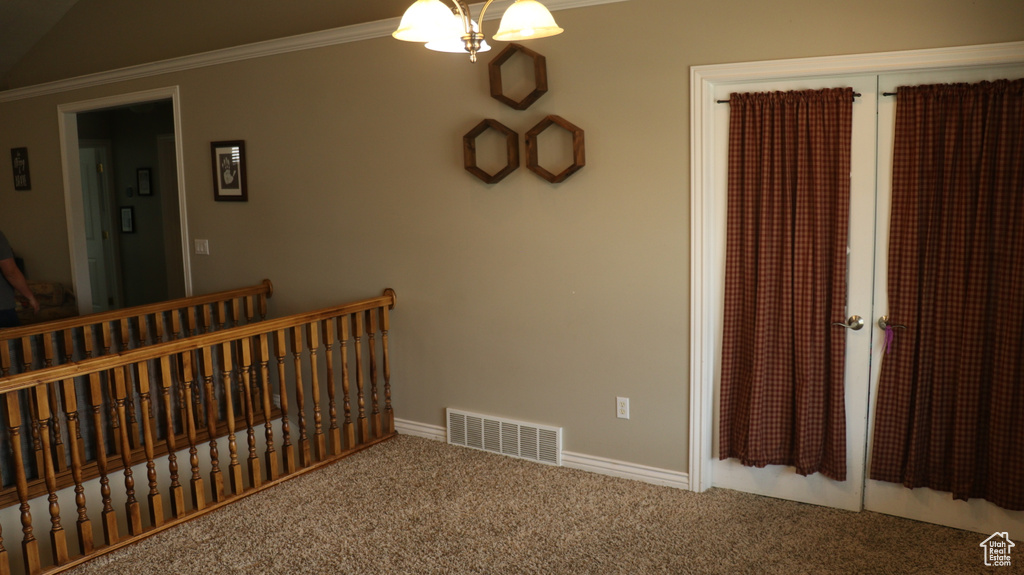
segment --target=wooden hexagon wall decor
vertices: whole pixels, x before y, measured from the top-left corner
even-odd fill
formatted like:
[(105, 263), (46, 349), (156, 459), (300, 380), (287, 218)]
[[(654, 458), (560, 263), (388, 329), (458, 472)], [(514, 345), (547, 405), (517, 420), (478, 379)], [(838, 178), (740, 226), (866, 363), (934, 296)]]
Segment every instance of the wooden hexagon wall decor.
[[(488, 65), (490, 84), (490, 89), (492, 97), (517, 110), (525, 110), (548, 91), (548, 86), (546, 64), (546, 58), (542, 55), (519, 44), (511, 43), (496, 56)], [(525, 54), (533, 60), (534, 76), (534, 89), (521, 100), (517, 101), (504, 95), (501, 66), (518, 53)]]
[[(585, 166), (585, 152), (584, 131), (578, 127), (557, 115), (549, 115), (526, 133), (527, 168), (551, 183), (560, 183)], [(538, 153), (537, 136), (553, 124), (569, 132), (572, 136), (572, 163), (562, 171), (556, 174), (540, 166), (538, 160)]]
[[(491, 184), (498, 182), (519, 167), (520, 162), (519, 155), (519, 134), (494, 119), (485, 119), (463, 136), (464, 158), (465, 169), (486, 183)], [(490, 128), (505, 135), (507, 154), (507, 164), (501, 169), (492, 175), (477, 166), (476, 149), (476, 139)]]

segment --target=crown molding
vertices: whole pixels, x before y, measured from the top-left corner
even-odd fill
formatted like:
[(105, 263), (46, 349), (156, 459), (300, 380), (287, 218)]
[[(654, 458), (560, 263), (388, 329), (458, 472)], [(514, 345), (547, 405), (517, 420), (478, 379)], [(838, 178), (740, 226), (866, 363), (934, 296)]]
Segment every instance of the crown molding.
[[(399, 25), (400, 17), (381, 20), (260, 42), (107, 71), (0, 92), (0, 103), (13, 101), (170, 73), (293, 52), (390, 36)], [(630, 1), (626, 0), (545, 0), (545, 5), (553, 11)], [(492, 5), (485, 20), (497, 19), (514, 0), (496, 0)], [(471, 9), (474, 14), (478, 14), (482, 3), (472, 5)]]

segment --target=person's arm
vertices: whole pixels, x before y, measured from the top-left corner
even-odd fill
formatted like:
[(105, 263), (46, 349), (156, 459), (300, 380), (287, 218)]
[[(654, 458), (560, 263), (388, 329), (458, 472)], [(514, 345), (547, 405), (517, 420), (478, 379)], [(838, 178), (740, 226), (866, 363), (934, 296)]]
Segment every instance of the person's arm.
[(0, 260), (0, 271), (6, 279), (12, 286), (17, 291), (27, 298), (35, 312), (39, 311), (40, 305), (31, 291), (24, 276), (21, 272), (13, 258)]

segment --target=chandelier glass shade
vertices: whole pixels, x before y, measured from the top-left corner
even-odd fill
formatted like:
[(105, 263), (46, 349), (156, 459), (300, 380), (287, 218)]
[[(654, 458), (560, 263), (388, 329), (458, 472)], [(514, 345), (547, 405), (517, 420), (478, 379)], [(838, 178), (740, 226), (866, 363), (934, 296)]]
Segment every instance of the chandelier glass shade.
[[(392, 35), (399, 40), (424, 43), (429, 49), (447, 52), (469, 52), (471, 61), (476, 62), (476, 54), (491, 49), (484, 40), (484, 34), (480, 31), (486, 11), (494, 0), (487, 0), (481, 9), (478, 25), (473, 19), (468, 4), (463, 0), (448, 0), (452, 7), (441, 0), (417, 0), (405, 11), (398, 28)], [(494, 39), (502, 41), (515, 41), (547, 37), (561, 33), (563, 29), (557, 26), (549, 10), (536, 0), (516, 0), (504, 13)]]

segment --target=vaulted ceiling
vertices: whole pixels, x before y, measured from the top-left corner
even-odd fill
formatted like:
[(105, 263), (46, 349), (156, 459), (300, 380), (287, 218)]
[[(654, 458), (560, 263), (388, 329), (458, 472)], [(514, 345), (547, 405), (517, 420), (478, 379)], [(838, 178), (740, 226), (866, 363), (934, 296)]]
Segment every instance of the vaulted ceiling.
[(65, 14), (78, 0), (0, 0), (0, 78), (4, 77), (7, 73)]

